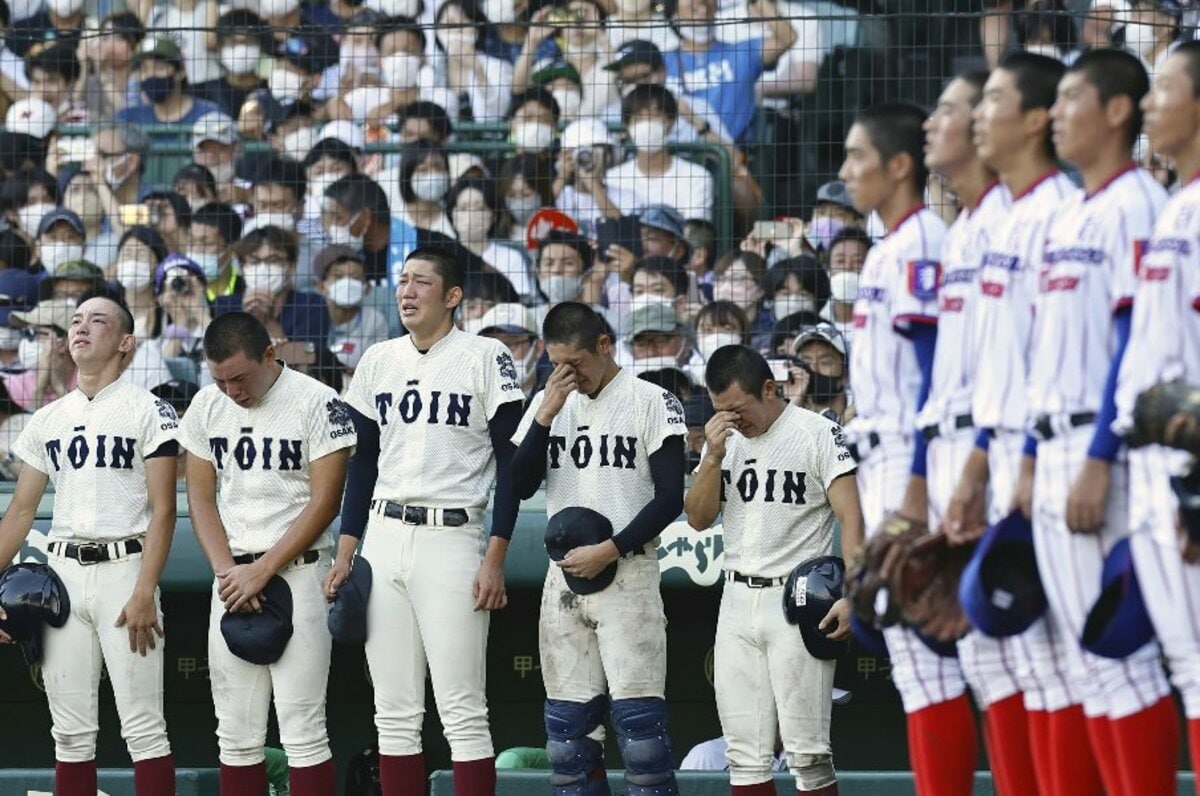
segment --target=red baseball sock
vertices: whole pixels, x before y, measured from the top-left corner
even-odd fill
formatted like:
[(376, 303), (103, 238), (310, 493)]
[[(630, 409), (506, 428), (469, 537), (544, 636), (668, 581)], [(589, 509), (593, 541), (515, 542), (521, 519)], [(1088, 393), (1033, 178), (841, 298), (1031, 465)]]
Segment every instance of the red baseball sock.
[(75, 763), (56, 761), (55, 774), (55, 796), (96, 796), (98, 788), (95, 760)]
[[(1189, 749), (1193, 770), (1200, 766), (1200, 719), (1189, 719), (1187, 723), (1187, 728), (1189, 743)], [(1196, 786), (1197, 796), (1200, 796), (1200, 777), (1196, 777)]]
[(1052, 796), (1102, 796), (1103, 788), (1100, 776), (1088, 737), (1086, 721), (1081, 706), (1075, 705), (1056, 711), (1050, 712), (1048, 718), (1050, 733), (1049, 754), (1052, 760), (1051, 780), (1042, 783), (1043, 789)]
[(1030, 710), (1026, 710), (1029, 734), (1029, 746), (1037, 781), (1047, 787), (1053, 780), (1053, 759), (1051, 751), (1050, 713), (1043, 710)]
[(394, 756), (380, 754), (379, 759), (382, 790), (385, 796), (410, 796), (410, 794), (424, 794), (426, 786), (423, 754), (418, 753), (414, 755)]
[(958, 796), (971, 793), (976, 761), (976, 731), (969, 701), (965, 694), (954, 699), (929, 706), (907, 716), (910, 761), (913, 768), (917, 792), (924, 796)]
[(335, 781), (335, 768), (334, 763), (332, 759), (318, 765), (303, 767), (289, 767), (289, 785), (292, 796), (334, 796), (336, 788)]
[(769, 780), (765, 782), (749, 785), (731, 785), (731, 792), (732, 796), (776, 796), (776, 790), (773, 781)]
[(1121, 766), (1117, 756), (1116, 743), (1108, 716), (1097, 717), (1085, 717), (1088, 738), (1093, 752), (1093, 757), (1098, 766), (1102, 782), (1107, 793), (1112, 794), (1123, 793)]
[(1179, 739), (1179, 723), (1173, 697), (1165, 696), (1152, 706), (1132, 715), (1110, 722), (1124, 792), (1134, 794), (1174, 793), (1177, 779)]
[(454, 787), (455, 796), (494, 796), (496, 789), (496, 771), (493, 756), (481, 759), (463, 762), (453, 761)]
[(266, 796), (268, 789), (265, 762), (248, 766), (233, 766), (221, 764), (219, 768), (219, 783), (222, 796)]
[(139, 796), (161, 796), (165, 794), (174, 794), (176, 783), (174, 758), (169, 754), (161, 757), (134, 762), (135, 793)]
[(1037, 794), (1037, 788), (1028, 734), (1029, 723), (1022, 694), (1018, 693), (987, 706), (984, 716), (988, 754), (997, 792), (1002, 796), (1016, 796), (1020, 794)]

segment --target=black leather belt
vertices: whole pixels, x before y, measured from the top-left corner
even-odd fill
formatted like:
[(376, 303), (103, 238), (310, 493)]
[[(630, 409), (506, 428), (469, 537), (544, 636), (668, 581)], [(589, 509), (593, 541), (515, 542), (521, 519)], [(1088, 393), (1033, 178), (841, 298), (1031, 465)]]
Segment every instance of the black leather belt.
[[(1048, 415), (1041, 415), (1035, 421), (1033, 429), (1039, 440), (1046, 441), (1053, 439), (1056, 435), (1053, 421), (1056, 416)], [(1067, 418), (1067, 423), (1070, 428), (1076, 428), (1088, 425), (1094, 422), (1096, 418), (1096, 412), (1081, 412), (1070, 414)]]
[(742, 583), (753, 589), (771, 588), (785, 585), (787, 579), (786, 576), (774, 578), (769, 578), (747, 575), (734, 571), (726, 571), (726, 580)]
[(871, 450), (879, 446), (881, 439), (878, 433), (874, 432), (869, 432), (866, 438), (868, 445), (866, 449), (861, 452), (857, 443), (848, 443), (846, 447), (856, 462), (861, 462), (862, 458)]
[[(420, 506), (404, 505), (397, 502), (389, 501), (372, 501), (372, 508), (378, 511), (380, 502), (384, 505), (382, 511), (385, 517), (398, 520), (408, 525), (424, 525), (429, 524), (431, 514), (438, 510)], [(441, 509), (442, 526), (455, 527), (466, 525), (469, 520), (469, 512), (465, 509)]]
[(140, 540), (135, 539), (108, 543), (83, 543), (53, 542), (48, 545), (47, 550), (53, 554), (76, 560), (82, 565), (88, 565), (116, 560), (142, 552), (143, 546)]
[[(320, 559), (321, 552), (317, 550), (309, 550), (292, 560), (292, 565), (310, 564), (315, 563)], [(266, 552), (251, 553), (235, 556), (233, 559), (235, 564), (241, 565), (250, 564), (262, 558)]]
[[(952, 424), (954, 430), (962, 430), (973, 426), (973, 419), (970, 413), (958, 416), (953, 419)], [(932, 440), (941, 435), (941, 424), (933, 424), (920, 429), (922, 435), (927, 442)]]

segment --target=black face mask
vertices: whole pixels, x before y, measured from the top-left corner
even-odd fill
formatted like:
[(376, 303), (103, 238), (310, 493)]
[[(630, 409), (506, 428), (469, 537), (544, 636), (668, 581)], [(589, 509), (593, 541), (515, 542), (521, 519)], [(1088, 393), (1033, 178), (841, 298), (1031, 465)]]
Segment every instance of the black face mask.
[(843, 394), (843, 390), (840, 378), (831, 377), (815, 372), (811, 375), (807, 394), (815, 405), (828, 405)]

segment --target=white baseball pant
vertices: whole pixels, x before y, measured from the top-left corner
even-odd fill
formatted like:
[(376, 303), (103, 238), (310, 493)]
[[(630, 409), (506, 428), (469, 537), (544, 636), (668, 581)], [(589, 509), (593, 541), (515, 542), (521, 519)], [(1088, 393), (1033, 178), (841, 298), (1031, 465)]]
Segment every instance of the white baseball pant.
[(326, 693), (330, 663), (331, 639), (327, 626), (327, 607), (321, 583), (330, 566), (328, 560), (286, 568), (278, 574), (287, 582), (292, 592), (294, 633), (281, 658), (272, 665), (256, 665), (231, 654), (219, 626), (225, 610), (214, 581), (210, 611), (208, 649), (213, 699), (218, 725), (219, 762), (228, 766), (251, 766), (263, 762), (270, 706), (274, 698), (280, 738), (291, 768), (316, 766), (331, 758), (326, 727)]
[[(1034, 538), (1038, 563), (1049, 607), (1046, 617), (1050, 633), (1061, 633), (1070, 682), (1081, 699), (1086, 716), (1120, 719), (1156, 704), (1169, 690), (1161, 665), (1158, 644), (1152, 641), (1123, 660), (1106, 659), (1083, 650), (1080, 641), (1088, 613), (1099, 596), (1104, 557), (1108, 549), (1128, 531), (1128, 501), (1127, 466), (1122, 460), (1112, 463), (1105, 527), (1097, 534), (1072, 534), (1066, 523), (1066, 499), (1084, 463), (1093, 432), (1092, 426), (1082, 426), (1038, 444), (1034, 497)], [(1054, 651), (1043, 645), (1033, 645), (1034, 666), (1049, 665)]]
[[(112, 561), (87, 565), (50, 553), (47, 562), (63, 581), (71, 601), (70, 617), (62, 628), (45, 628), (42, 675), (51, 713), (56, 760), (69, 763), (88, 762), (95, 758), (98, 723), (99, 683), (102, 667), (107, 670), (121, 723), (121, 732), (133, 762), (154, 759), (171, 754), (163, 708), (163, 678), (165, 638), (156, 638), (155, 648), (144, 656), (130, 651), (128, 629), (113, 626), (132, 594), (141, 569), (141, 553)], [(162, 624), (161, 603), (156, 589), (155, 604)]]
[(490, 617), (487, 611), (474, 611), (473, 581), (483, 558), (487, 535), (480, 523), (455, 527), (406, 524), (378, 513), (371, 513), (361, 554), (370, 562), (374, 576), (368, 604), (366, 655), (373, 683), (380, 754), (391, 756), (407, 756), (422, 753), (421, 732), (424, 717), (426, 668), (431, 676), (435, 700), (453, 761), (464, 762), (493, 757), (485, 691), (487, 637)]
[[(883, 630), (892, 663), (892, 679), (901, 697), (906, 713), (914, 713), (927, 707), (957, 698), (966, 690), (958, 660), (940, 656), (927, 647), (910, 628), (894, 626)], [(883, 435), (880, 445), (870, 450), (858, 464), (857, 477), (867, 534), (874, 534), (889, 513), (900, 508), (910, 475), (913, 453), (913, 441), (908, 435)]]
[(836, 782), (830, 740), (832, 697), (835, 662), (818, 659), (809, 654), (799, 630), (785, 620), (782, 603), (783, 587), (752, 589), (744, 583), (725, 582), (716, 633), (714, 683), (719, 718), (727, 746), (731, 785), (751, 785), (771, 781), (777, 731), (782, 739), (790, 768), (800, 791), (814, 791)]

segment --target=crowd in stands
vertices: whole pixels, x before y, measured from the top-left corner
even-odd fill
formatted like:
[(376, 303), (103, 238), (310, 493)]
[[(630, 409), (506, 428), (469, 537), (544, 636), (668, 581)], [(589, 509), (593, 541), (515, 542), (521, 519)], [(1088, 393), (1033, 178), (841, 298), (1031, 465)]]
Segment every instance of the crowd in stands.
[[(5, 109), (0, 158), (0, 480), (16, 477), (9, 447), (32, 412), (74, 388), (76, 371), (64, 344), (75, 298), (97, 288), (122, 292), (135, 317), (138, 344), (125, 375), (184, 410), (198, 388), (210, 382), (201, 342), (208, 321), (225, 312), (245, 309), (265, 322), (286, 362), (344, 391), (366, 347), (403, 332), (395, 301), (395, 279), (406, 255), (421, 244), (445, 247), (466, 263), (469, 277), (459, 321), (466, 331), (497, 337), (510, 348), (527, 395), (538, 390), (550, 370), (538, 332), (547, 309), (564, 300), (583, 300), (599, 310), (619, 342), (620, 363), (683, 399), (697, 455), (711, 406), (702, 387), (705, 358), (722, 344), (745, 341), (770, 356), (791, 400), (845, 419), (854, 410), (847, 363), (859, 271), (880, 227), (856, 212), (842, 183), (824, 178), (801, 212), (777, 213), (760, 186), (764, 108), (782, 110), (818, 93), (829, 61), (857, 41), (829, 41), (828, 10), (844, 21), (886, 17), (887, 3), (852, 10), (805, 0), (460, 0), (229, 0), (0, 0), (0, 110)], [(1088, 47), (1123, 43), (1152, 69), (1195, 23), (1175, 0), (1096, 0), (1085, 9), (1046, 0), (1003, 2), (972, 19), (966, 57), (982, 66), (1019, 47), (1069, 60)], [(953, 213), (953, 198), (931, 192)]]

